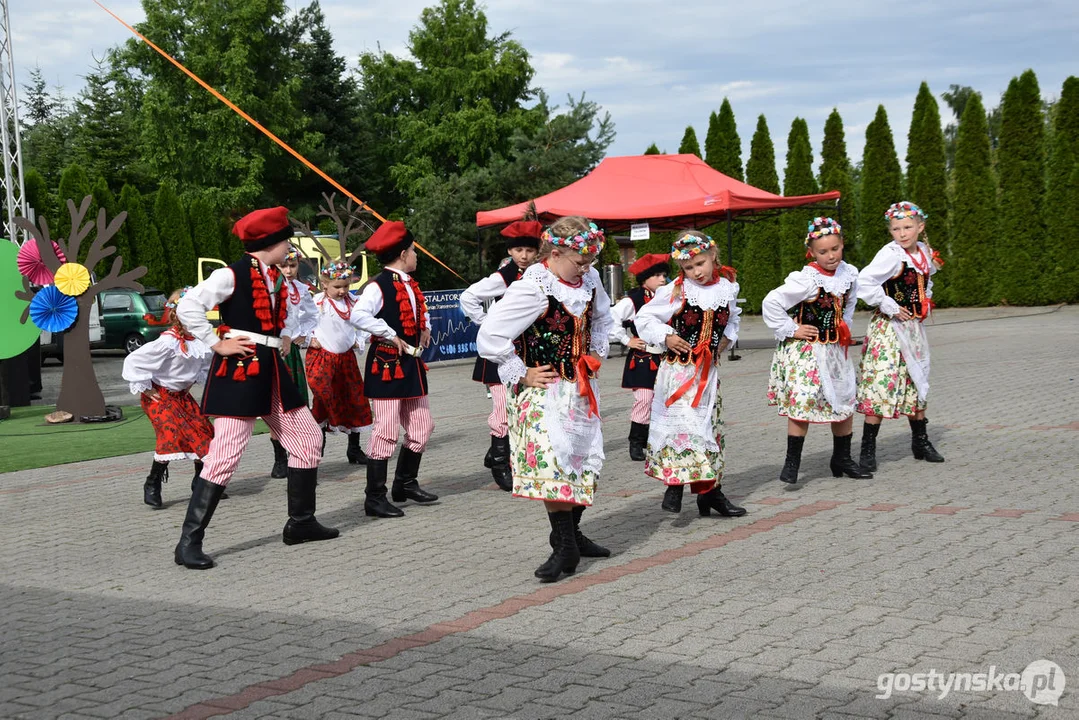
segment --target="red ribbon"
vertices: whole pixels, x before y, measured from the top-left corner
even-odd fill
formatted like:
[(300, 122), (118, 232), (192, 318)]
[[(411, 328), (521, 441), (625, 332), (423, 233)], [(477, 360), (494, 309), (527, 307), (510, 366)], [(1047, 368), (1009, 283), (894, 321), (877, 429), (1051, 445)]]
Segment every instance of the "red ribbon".
[(578, 390), (581, 397), (587, 397), (589, 401), (589, 409), (588, 416), (594, 416), (599, 417), (598, 408), (598, 402), (589, 379), (589, 374), (596, 372), (600, 369), (601, 365), (600, 361), (588, 354), (582, 354), (577, 363), (576, 369)]
[(665, 405), (669, 407), (689, 391), (697, 383), (697, 389), (691, 407), (697, 408), (706, 387), (713, 359), (712, 352), (704, 338), (691, 352), (696, 367), (693, 375), (665, 401)]

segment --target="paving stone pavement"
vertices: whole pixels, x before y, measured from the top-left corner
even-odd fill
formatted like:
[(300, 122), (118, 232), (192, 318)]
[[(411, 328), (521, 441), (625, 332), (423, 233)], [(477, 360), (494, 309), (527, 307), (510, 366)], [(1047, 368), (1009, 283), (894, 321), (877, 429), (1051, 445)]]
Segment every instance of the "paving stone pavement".
[(690, 500), (679, 517), (659, 510), (661, 491), (626, 454), (630, 393), (619, 389), (621, 358), (607, 361), (601, 379), (607, 455), (598, 503), (584, 515), (583, 530), (615, 552), (610, 559), (585, 560), (575, 576), (551, 585), (538, 584), (531, 571), (548, 555), (542, 508), (499, 492), (482, 466), (489, 404), (466, 364), (435, 367), (431, 374), (436, 430), (420, 471), (424, 486), (442, 495), (435, 507), (406, 506), (403, 520), (372, 520), (362, 513), (364, 470), (346, 464), (344, 438), (331, 438), (319, 488), (319, 517), (343, 531), (336, 541), (287, 547), (279, 539), (285, 516), (284, 482), (267, 477), (273, 454), (266, 438), (255, 438), (206, 535), (206, 547), (219, 566), (203, 573), (178, 568), (170, 558), (188, 498), (187, 467), (175, 462), (161, 512), (140, 502), (150, 453), (0, 475), (0, 603), (0, 716), (7, 718), (606, 718), (988, 718), (1079, 717), (1075, 686), (1068, 684), (1057, 706), (1033, 704), (1021, 691), (895, 692), (878, 700), (881, 673), (1021, 673), (1033, 660), (1053, 660), (1071, 683), (1079, 683), (1078, 551), (1079, 307), (941, 311), (929, 329), (934, 361), (929, 434), (948, 462), (936, 466), (912, 460), (906, 421), (886, 422), (880, 437), (880, 470), (873, 480), (832, 479), (826, 468), (831, 445), (826, 428), (811, 429), (802, 466), (805, 482), (791, 489), (776, 480), (783, 459), (785, 424), (763, 400), (771, 352), (760, 320), (747, 321), (741, 360), (722, 364), (728, 468), (724, 489), (751, 510), (743, 519), (702, 518)]

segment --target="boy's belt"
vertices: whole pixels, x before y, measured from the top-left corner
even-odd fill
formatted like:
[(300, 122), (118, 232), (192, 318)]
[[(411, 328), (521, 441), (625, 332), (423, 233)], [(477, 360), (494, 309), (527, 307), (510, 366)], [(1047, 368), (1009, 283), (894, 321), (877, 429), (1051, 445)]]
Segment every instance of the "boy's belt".
[(245, 337), (254, 343), (277, 349), (282, 348), (282, 342), (280, 338), (257, 333), (252, 331), (232, 329), (225, 333), (225, 339)]
[[(375, 341), (378, 346), (398, 352), (397, 346), (391, 341), (384, 338), (379, 338)], [(406, 348), (404, 354), (414, 357), (421, 357), (423, 350), (420, 348), (409, 345), (406, 341)]]

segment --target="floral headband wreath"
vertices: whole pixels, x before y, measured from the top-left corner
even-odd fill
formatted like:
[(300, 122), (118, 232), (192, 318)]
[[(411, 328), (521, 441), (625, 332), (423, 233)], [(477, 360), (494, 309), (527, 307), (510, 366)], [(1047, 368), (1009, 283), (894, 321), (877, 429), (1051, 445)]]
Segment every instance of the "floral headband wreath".
[(884, 217), (888, 220), (898, 220), (910, 218), (918, 218), (924, 222), (928, 216), (926, 212), (916, 205), (908, 201), (903, 201), (892, 204), (886, 212)]
[(293, 262), (299, 262), (300, 255), (298, 249), (294, 246), (290, 244), (287, 251), (284, 262), (288, 263)]
[(811, 242), (828, 235), (842, 236), (842, 228), (839, 223), (829, 217), (816, 217), (809, 223), (806, 237), (804, 242), (807, 249)]
[(590, 222), (588, 230), (566, 237), (561, 237), (553, 233), (549, 227), (544, 230), (540, 240), (548, 242), (554, 246), (570, 249), (582, 255), (598, 255), (603, 249), (605, 242), (604, 232), (598, 228), (596, 224)]
[(192, 289), (192, 286), (186, 286), (180, 289), (179, 294), (176, 301), (171, 301), (166, 302), (165, 307), (169, 309), (175, 309), (179, 301), (185, 296), (188, 291)]
[(715, 243), (710, 236), (700, 236), (688, 233), (684, 233), (673, 242), (671, 250), (671, 257), (677, 261), (682, 261), (689, 260), (699, 254), (715, 247)]
[(320, 273), (329, 280), (348, 280), (352, 278), (354, 274), (354, 270), (351, 265), (343, 261), (339, 261), (330, 262), (323, 266)]

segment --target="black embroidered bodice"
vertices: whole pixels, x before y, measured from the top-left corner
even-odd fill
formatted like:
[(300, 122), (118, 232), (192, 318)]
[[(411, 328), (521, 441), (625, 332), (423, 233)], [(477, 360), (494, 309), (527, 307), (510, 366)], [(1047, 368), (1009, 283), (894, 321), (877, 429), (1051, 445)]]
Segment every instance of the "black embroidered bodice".
[(575, 317), (554, 296), (548, 296), (548, 308), (515, 342), (518, 353), (527, 367), (551, 365), (563, 379), (572, 381), (576, 379), (577, 363), (581, 356), (590, 353), (591, 339), (592, 309), (595, 298), (594, 294), (580, 318)]
[[(728, 305), (715, 310), (706, 310), (684, 301), (682, 306), (672, 318), (669, 324), (681, 338), (687, 341), (694, 348), (703, 336), (707, 336), (707, 343), (714, 356), (718, 349), (730, 314)], [(666, 355), (668, 360), (683, 363), (690, 363), (690, 353), (679, 354), (668, 348)]]
[(904, 264), (897, 275), (883, 282), (883, 288), (887, 296), (891, 298), (902, 308), (906, 309), (917, 317), (921, 315), (922, 305), (925, 299), (924, 278), (916, 269), (908, 265)]
[(834, 343), (839, 341), (839, 326), (843, 319), (842, 314), (845, 297), (837, 297), (827, 292), (822, 288), (818, 288), (818, 294), (814, 299), (801, 302), (790, 311), (792, 319), (797, 323), (814, 326), (818, 331), (816, 342), (827, 343)]

